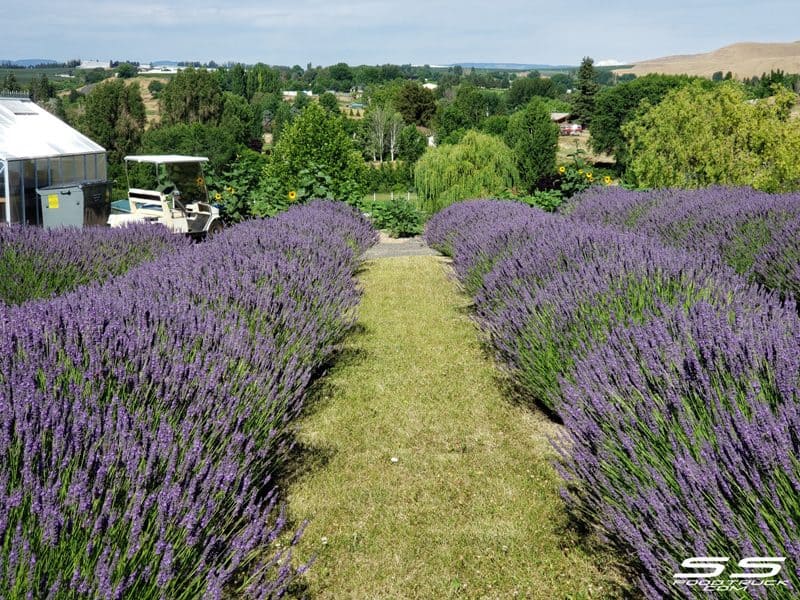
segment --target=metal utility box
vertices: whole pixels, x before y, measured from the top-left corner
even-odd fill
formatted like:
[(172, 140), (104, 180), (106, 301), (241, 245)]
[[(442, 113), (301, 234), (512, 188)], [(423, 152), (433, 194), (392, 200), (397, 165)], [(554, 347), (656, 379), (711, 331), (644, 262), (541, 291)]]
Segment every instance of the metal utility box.
[(47, 187), (37, 189), (40, 201), (43, 228), (48, 228), (68, 226), (77, 227), (106, 224), (110, 213), (111, 181), (89, 181), (81, 183)]

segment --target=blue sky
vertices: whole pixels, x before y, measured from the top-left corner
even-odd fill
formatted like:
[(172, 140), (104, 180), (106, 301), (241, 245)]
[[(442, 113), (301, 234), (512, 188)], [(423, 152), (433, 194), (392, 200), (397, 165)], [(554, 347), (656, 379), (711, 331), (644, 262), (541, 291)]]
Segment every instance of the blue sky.
[(633, 61), (675, 54), (706, 52), (737, 41), (786, 42), (800, 40), (798, 0), (710, 1), (675, 0), (657, 4), (627, 0), (610, 0), (605, 4), (580, 0), (565, 2), (534, 0), (463, 0), (455, 3), (438, 0), (385, 1), (381, 0), (297, 0), (290, 2), (231, 0), (225, 5), (204, 0), (162, 2), (158, 0), (127, 1), (31, 0), (4, 11), (0, 59), (49, 58), (64, 60), (72, 58), (151, 61), (156, 59), (260, 62), (288, 65), (327, 65), (342, 61), (350, 64), (488, 62), (578, 64), (584, 55), (599, 60)]

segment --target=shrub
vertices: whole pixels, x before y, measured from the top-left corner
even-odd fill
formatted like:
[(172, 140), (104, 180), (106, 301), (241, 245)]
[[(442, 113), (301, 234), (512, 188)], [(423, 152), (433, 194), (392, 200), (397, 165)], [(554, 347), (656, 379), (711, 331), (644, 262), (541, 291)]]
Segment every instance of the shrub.
[(520, 177), (520, 185), (529, 192), (535, 190), (541, 180), (555, 169), (559, 130), (558, 126), (550, 118), (550, 113), (541, 100), (534, 98), (521, 110), (515, 113), (510, 117), (505, 135), (505, 141), (512, 150)]
[[(563, 494), (574, 513), (625, 553), (638, 571), (638, 586), (647, 597), (707, 597), (702, 587), (676, 587), (671, 577), (690, 556), (784, 556), (792, 566), (799, 558), (800, 457), (800, 319), (792, 306), (783, 306), (776, 297), (748, 284), (714, 253), (690, 253), (666, 247), (651, 237), (616, 231), (610, 227), (542, 214), (538, 219), (519, 211), (524, 206), (494, 201), (477, 201), (455, 204), (432, 219), (425, 237), (453, 254), (456, 272), (461, 282), (469, 282), (477, 264), (481, 282), (474, 294), (477, 321), (525, 396), (557, 411), (566, 429), (556, 444), (561, 456), (560, 470), (568, 485)], [(613, 221), (647, 223), (652, 213), (640, 214), (629, 193), (623, 193), (611, 207), (589, 206), (585, 212)], [(796, 568), (781, 572), (793, 588), (772, 587), (769, 597), (791, 598), (800, 582)], [(698, 222), (712, 222), (721, 216), (693, 213)], [(786, 233), (793, 231), (794, 221), (785, 221)], [(772, 209), (792, 202), (782, 197)], [(609, 194), (586, 192), (593, 199)], [(772, 248), (758, 256), (766, 261)]]
[(418, 161), (415, 170), (415, 185), (423, 209), (432, 214), (453, 203), (464, 199), (498, 194), (516, 185), (519, 179), (513, 153), (500, 139), (474, 131), (469, 131), (460, 143), (453, 145), (443, 145), (427, 151)]
[(424, 216), (412, 202), (402, 198), (396, 198), (391, 200), (369, 202), (365, 207), (373, 223), (376, 228), (388, 230), (390, 237), (406, 237), (421, 234), (423, 229)]
[(770, 241), (764, 245), (754, 260), (752, 270), (755, 281), (771, 289), (778, 290), (785, 296), (800, 300), (800, 215), (789, 220), (781, 227), (772, 233)]
[(626, 177), (637, 186), (699, 188), (714, 184), (735, 185), (749, 185), (768, 192), (790, 191), (800, 186), (800, 165), (796, 158), (800, 152), (800, 122), (789, 118), (789, 109), (796, 101), (796, 95), (784, 89), (777, 93), (773, 102), (760, 101), (750, 105), (743, 88), (727, 81), (707, 90), (699, 83), (673, 90), (656, 106), (623, 127), (630, 155)]
[(300, 203), (313, 198), (325, 198), (346, 201), (354, 205), (363, 197), (366, 174), (366, 166), (343, 129), (340, 118), (329, 114), (317, 104), (309, 104), (282, 134), (273, 151), (264, 171), (262, 182), (254, 198), (253, 213), (260, 216), (276, 214), (288, 206), (291, 192), (291, 201)]
[[(702, 588), (677, 587), (671, 582), (683, 559), (693, 556), (786, 556), (786, 566), (777, 579), (788, 580), (793, 588), (771, 587), (768, 594), (753, 590), (754, 597), (795, 598), (800, 581), (795, 565), (800, 558), (798, 533), (800, 476), (798, 430), (800, 426), (800, 401), (798, 346), (800, 331), (796, 317), (775, 307), (771, 312), (753, 312), (744, 304), (725, 314), (702, 302), (689, 310), (677, 309), (641, 327), (620, 328), (576, 365), (576, 384), (566, 384), (564, 419), (567, 433), (561, 444), (569, 490), (565, 497), (576, 512), (631, 554), (640, 568), (639, 586), (647, 597), (708, 597)], [(736, 597), (753, 597), (745, 591)]]
[[(562, 381), (571, 381), (575, 364), (588, 350), (603, 342), (614, 328), (621, 324), (646, 322), (673, 306), (689, 307), (702, 300), (723, 308), (730, 302), (730, 291), (740, 284), (730, 269), (713, 268), (685, 252), (669, 249), (640, 236), (626, 235), (603, 229), (575, 227), (553, 242), (542, 240), (544, 232), (534, 232), (536, 241), (517, 246), (510, 256), (497, 262), (476, 294), (476, 316), (499, 356), (527, 397), (558, 413), (562, 399)], [(760, 295), (753, 293), (751, 303), (755, 308), (764, 305)]]
[[(800, 195), (770, 195), (747, 188), (712, 187), (701, 190), (678, 190), (670, 189), (647, 192), (632, 192), (616, 188), (589, 190), (572, 203), (570, 212), (573, 217), (592, 222), (600, 222), (650, 235), (670, 245), (684, 249), (695, 255), (724, 261), (739, 273), (754, 281), (771, 286), (788, 286), (773, 288), (779, 291), (792, 292), (792, 284), (790, 274), (792, 257), (800, 253), (798, 237), (792, 235), (789, 223), (800, 215)], [(783, 269), (785, 275), (781, 276), (772, 269)]]
[(273, 478), (284, 463), (292, 443), (292, 420), (299, 413), (308, 383), (352, 322), (358, 292), (352, 275), (362, 251), (376, 239), (369, 224), (344, 205), (317, 202), (268, 221), (252, 221), (224, 231), (209, 242), (142, 265), (111, 281), (45, 301), (0, 310), (4, 331), (0, 352), (0, 452), (6, 459), (0, 463), (0, 595), (9, 597), (198, 598), (281, 596), (302, 568), (292, 563), (290, 550), (270, 545), (287, 527)]
[(13, 305), (32, 300), (63, 294), (79, 286), (94, 282), (103, 282), (127, 272), (130, 268), (161, 256), (186, 250), (190, 244), (188, 238), (173, 233), (163, 226), (147, 224), (111, 229), (106, 227), (47, 229), (24, 226), (0, 227), (0, 301)]

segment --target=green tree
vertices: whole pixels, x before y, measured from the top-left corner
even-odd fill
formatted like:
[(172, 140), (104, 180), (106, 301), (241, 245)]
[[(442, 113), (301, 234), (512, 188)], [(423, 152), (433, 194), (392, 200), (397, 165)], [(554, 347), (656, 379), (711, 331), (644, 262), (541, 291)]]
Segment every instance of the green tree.
[(240, 145), (229, 130), (223, 127), (197, 123), (180, 123), (173, 125), (163, 125), (146, 131), (142, 137), (141, 146), (141, 152), (148, 154), (182, 154), (208, 157), (211, 173), (222, 173), (232, 163), (240, 149)]
[(244, 145), (260, 147), (261, 143), (262, 126), (261, 119), (257, 117), (255, 109), (242, 97), (226, 91), (224, 97), (222, 115), (220, 119), (220, 127), (228, 131), (236, 142)]
[(386, 107), (395, 106), (396, 100), (404, 84), (402, 81), (397, 80), (368, 86), (364, 94), (364, 101), (371, 107), (379, 106)]
[(401, 115), (405, 122), (423, 126), (428, 126), (436, 110), (436, 102), (433, 93), (428, 89), (416, 82), (410, 81), (406, 81), (398, 92), (394, 102), (394, 106)]
[(336, 97), (333, 93), (329, 92), (325, 92), (319, 97), (319, 101), (320, 105), (324, 108), (330, 113), (334, 115), (339, 115), (340, 111), (338, 101)]
[(553, 173), (555, 169), (559, 130), (558, 126), (550, 119), (550, 113), (542, 100), (535, 98), (522, 109), (510, 117), (505, 137), (506, 144), (512, 149), (520, 177), (520, 184), (528, 192), (533, 192), (542, 178)]
[(203, 69), (199, 70), (189, 68), (181, 71), (167, 84), (161, 92), (159, 98), (162, 122), (167, 125), (172, 125), (182, 123), (200, 123), (212, 125), (217, 125), (222, 114), (224, 103), (223, 92), (219, 81), (215, 75)]
[(392, 111), (382, 106), (376, 106), (367, 111), (362, 122), (364, 127), (364, 136), (367, 153), (372, 157), (372, 162), (383, 162), (383, 156), (386, 149), (389, 125)]
[(486, 118), (503, 112), (503, 107), (501, 96), (494, 92), (482, 90), (469, 83), (463, 83), (458, 89), (452, 102), (441, 104), (437, 112), (434, 125), (437, 133), (438, 140), (443, 143), (452, 143), (461, 139), (465, 131), (469, 129), (478, 129)]
[(789, 117), (791, 107), (796, 101), (796, 95), (783, 88), (776, 89), (773, 101), (748, 102), (743, 86), (727, 81), (709, 89), (697, 82), (670, 92), (662, 102), (622, 127), (630, 148), (627, 176), (636, 185), (648, 187), (675, 187), (698, 188), (713, 184), (748, 185), (769, 192), (782, 192), (797, 189), (800, 185), (800, 122)]
[(693, 80), (686, 76), (658, 75), (652, 74), (602, 90), (596, 96), (595, 109), (591, 130), (591, 144), (595, 152), (603, 152), (614, 155), (618, 163), (624, 165), (627, 160), (626, 144), (621, 127), (636, 115), (643, 100), (651, 106), (658, 104), (669, 91), (689, 84)]
[(363, 185), (366, 175), (366, 165), (342, 127), (340, 119), (332, 116), (317, 104), (310, 104), (286, 129), (275, 146), (264, 173), (263, 185), (259, 191), (260, 195), (254, 206), (254, 214), (271, 214), (289, 204), (289, 191), (296, 192), (298, 201), (322, 194), (336, 199), (357, 202), (363, 195)]
[(152, 80), (148, 85), (148, 90), (152, 97), (157, 99), (161, 91), (164, 89), (165, 85), (162, 81), (156, 80)]
[(408, 164), (414, 164), (424, 154), (427, 148), (427, 138), (413, 125), (406, 125), (400, 132), (399, 144), (398, 145), (399, 157)]
[(430, 213), (434, 213), (457, 201), (465, 199), (498, 195), (517, 185), (519, 177), (513, 152), (498, 138), (475, 131), (469, 131), (458, 144), (440, 146), (427, 151), (417, 163), (415, 170), (415, 184), (422, 207)]
[(55, 96), (55, 87), (43, 72), (40, 76), (33, 79), (30, 84), (30, 88), (32, 99), (36, 102), (42, 104)]
[(237, 95), (247, 98), (247, 76), (244, 65), (240, 63), (236, 63), (227, 74), (229, 83), (228, 84), (231, 92)]
[(338, 63), (328, 68), (328, 74), (331, 79), (332, 86), (331, 87), (337, 91), (345, 92), (350, 90), (353, 86), (354, 75), (352, 69), (345, 63)]
[(481, 129), (483, 132), (503, 138), (505, 135), (508, 128), (509, 118), (507, 115), (493, 115), (485, 119), (481, 125)]
[(110, 77), (112, 72), (101, 68), (95, 68), (84, 73), (84, 80), (86, 84), (91, 84), (98, 83)]
[(535, 96), (554, 98), (558, 96), (558, 90), (555, 84), (549, 79), (539, 78), (524, 77), (516, 79), (512, 84), (508, 92), (508, 102), (509, 108), (513, 110), (524, 106)]
[(277, 93), (281, 91), (282, 84), (279, 71), (262, 63), (258, 63), (246, 71), (246, 96), (249, 101), (258, 93)]
[(310, 96), (303, 91), (298, 91), (293, 103), (293, 108), (295, 112), (299, 112), (303, 110), (311, 103)]
[(284, 129), (293, 120), (293, 115), (291, 107), (281, 99), (278, 99), (277, 103), (266, 103), (261, 111), (262, 117), (262, 123), (264, 130), (272, 135), (272, 144), (277, 143)]
[(21, 90), (21, 87), (18, 82), (13, 72), (8, 72), (3, 81), (2, 88), (0, 88), (4, 91), (13, 92), (17, 92)]
[(119, 163), (124, 156), (137, 150), (146, 123), (146, 113), (139, 86), (135, 83), (126, 84), (122, 79), (113, 79), (95, 86), (85, 99), (85, 114), (79, 125), (84, 132), (108, 151), (109, 162)]
[(116, 70), (118, 78), (127, 79), (135, 77), (138, 73), (137, 67), (129, 63), (125, 62), (119, 65)]
[(550, 79), (559, 95), (562, 95), (573, 88), (575, 83), (573, 77), (568, 74), (560, 73), (556, 73), (551, 76)]
[(595, 108), (595, 99), (599, 86), (596, 80), (596, 76), (593, 59), (590, 57), (584, 57), (578, 71), (577, 78), (576, 91), (573, 103), (573, 117), (585, 127), (590, 127)]

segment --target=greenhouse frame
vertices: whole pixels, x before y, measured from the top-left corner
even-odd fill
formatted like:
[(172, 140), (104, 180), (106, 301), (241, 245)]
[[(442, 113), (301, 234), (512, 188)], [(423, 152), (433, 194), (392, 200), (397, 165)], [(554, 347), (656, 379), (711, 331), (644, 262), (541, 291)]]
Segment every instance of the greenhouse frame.
[(107, 180), (106, 150), (41, 107), (25, 96), (1, 95), (0, 100), (0, 223), (42, 224), (42, 213), (37, 190), (47, 187)]

